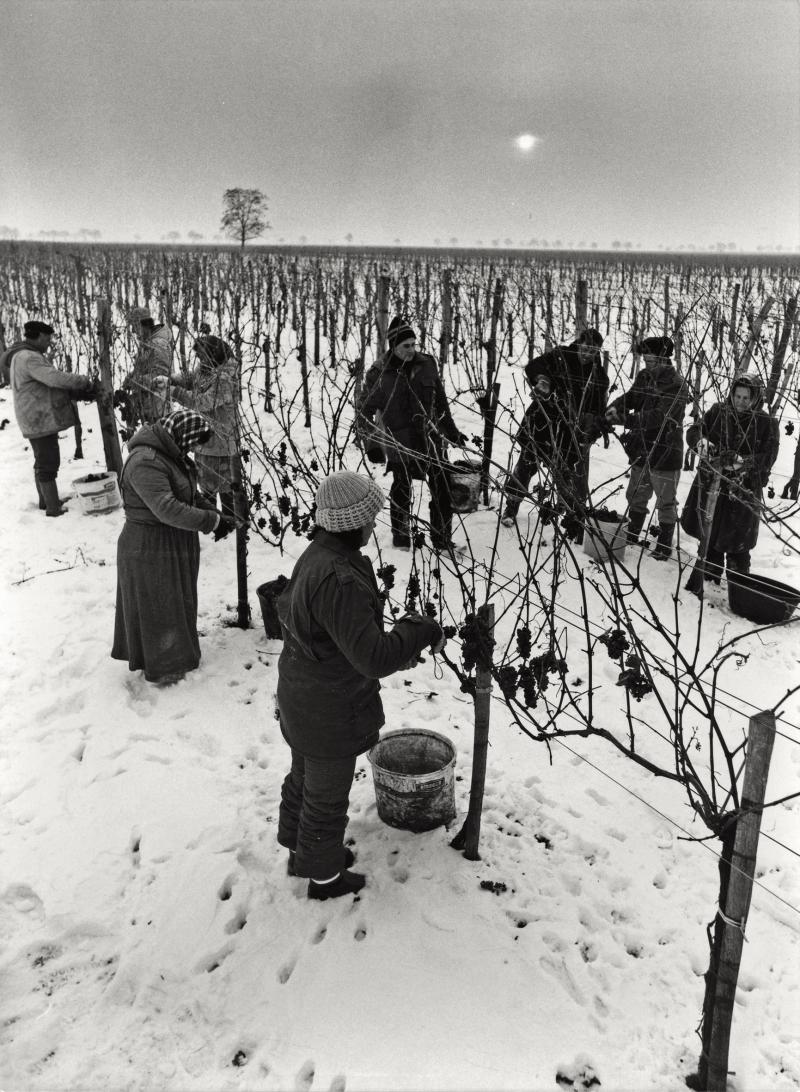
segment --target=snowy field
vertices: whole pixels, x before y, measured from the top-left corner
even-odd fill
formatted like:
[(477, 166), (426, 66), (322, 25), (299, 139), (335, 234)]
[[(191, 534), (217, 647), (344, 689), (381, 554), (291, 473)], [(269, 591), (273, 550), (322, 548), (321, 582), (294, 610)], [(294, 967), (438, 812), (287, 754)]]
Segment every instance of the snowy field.
[[(250, 557), (251, 630), (232, 628), (236, 597), (234, 542), (203, 539), (200, 578), (201, 667), (172, 689), (156, 689), (109, 657), (115, 598), (115, 550), (123, 513), (83, 516), (75, 499), (63, 519), (46, 520), (35, 506), (30, 454), (14, 423), (10, 395), (2, 391), (0, 416), (12, 419), (0, 435), (0, 482), (5, 499), (2, 568), (3, 649), (0, 754), (0, 1087), (7, 1090), (521, 1090), (679, 1091), (697, 1063), (699, 1020), (718, 885), (716, 843), (684, 841), (685, 832), (702, 836), (679, 786), (654, 778), (596, 739), (537, 746), (514, 727), (501, 701), (494, 701), (479, 862), (470, 862), (448, 845), (466, 812), (471, 766), (473, 707), (453, 676), (430, 661), (384, 682), (387, 731), (420, 724), (449, 736), (457, 748), (456, 820), (449, 829), (414, 835), (382, 824), (367, 758), (359, 760), (348, 831), (369, 884), (357, 900), (307, 902), (304, 881), (286, 876), (286, 853), (275, 842), (279, 790), (289, 757), (274, 718), (278, 642), (265, 639), (254, 588), (290, 567), (305, 542), (290, 536), (284, 557), (253, 538)], [(800, 804), (795, 802), (766, 813), (734, 1019), (731, 1060), (737, 1092), (789, 1092), (800, 1087), (800, 883), (795, 850), (800, 849)], [(746, 640), (750, 659), (725, 671), (732, 739), (741, 738), (749, 714), (775, 704), (800, 675), (800, 621)], [(800, 700), (787, 702), (774, 750), (768, 797), (796, 791), (800, 780)], [(98, 466), (103, 453), (92, 407), (84, 408), (86, 460), (72, 463), (73, 437), (62, 440), (61, 488)], [(754, 554), (753, 569), (800, 585), (800, 562), (765, 533)], [(597, 716), (622, 723), (618, 665), (597, 656)], [(710, 641), (752, 628), (728, 610), (723, 591), (710, 592), (703, 633)], [(644, 558), (641, 573), (655, 601), (671, 612), (675, 571)], [(495, 534), (496, 512), (481, 511), (465, 518), (476, 549)], [(378, 536), (384, 559), (407, 571), (408, 555), (392, 551), (385, 521)], [(504, 565), (515, 566), (511, 531), (499, 544)], [(794, 439), (785, 441), (776, 470), (788, 474)], [(686, 595), (680, 608), (691, 624), (698, 604)], [(596, 463), (619, 456), (614, 445)]]

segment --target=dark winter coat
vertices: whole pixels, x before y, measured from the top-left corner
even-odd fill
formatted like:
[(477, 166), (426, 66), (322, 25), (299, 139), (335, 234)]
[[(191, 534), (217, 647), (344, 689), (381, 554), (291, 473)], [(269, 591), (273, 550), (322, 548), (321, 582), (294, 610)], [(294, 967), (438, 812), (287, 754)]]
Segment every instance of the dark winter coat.
[[(760, 527), (763, 489), (769, 481), (770, 471), (777, 457), (779, 446), (779, 423), (765, 412), (751, 409), (743, 413), (736, 413), (730, 398), (723, 403), (717, 403), (687, 430), (687, 443), (694, 448), (703, 437), (712, 445), (722, 468), (720, 490), (715, 509), (709, 548), (722, 553), (740, 553), (755, 547)], [(712, 477), (707, 463), (695, 477), (681, 514), (681, 526), (686, 533), (699, 539), (702, 531), (700, 517)], [(737, 457), (745, 461), (739, 467), (733, 465)]]
[(582, 458), (584, 448), (600, 435), (595, 428), (595, 421), (605, 413), (609, 384), (609, 379), (600, 362), (599, 354), (594, 354), (591, 360), (584, 361), (578, 351), (577, 341), (569, 345), (559, 346), (535, 358), (525, 368), (526, 377), (533, 387), (537, 375), (544, 373), (550, 376), (553, 390), (554, 408), (560, 419), (557, 436), (557, 449), (562, 460), (572, 465)]
[(120, 478), (126, 521), (117, 544), (117, 600), (112, 658), (127, 660), (131, 670), (143, 669), (147, 679), (154, 681), (164, 675), (196, 669), (201, 658), (197, 628), (199, 553), (198, 532), (211, 532), (218, 518), (197, 490), (196, 474), (190, 460), (184, 459), (172, 438), (161, 425), (141, 427), (129, 443), (130, 454)]
[(382, 602), (370, 559), (321, 528), (296, 563), (289, 583), (276, 604), (285, 642), (279, 661), (277, 698), (282, 732), (292, 748), (307, 757), (334, 758), (362, 753), (375, 743), (384, 720), (378, 679), (394, 673), (440, 636), (440, 628), (433, 619), (416, 617), (402, 619), (389, 633), (384, 633)]
[(532, 386), (537, 375), (543, 372), (549, 375), (553, 384), (553, 391), (566, 415), (573, 424), (580, 424), (584, 417), (604, 414), (609, 386), (609, 379), (599, 360), (599, 353), (590, 361), (582, 361), (576, 342), (565, 346), (559, 346), (535, 358), (525, 369), (526, 376)]
[(614, 409), (621, 419), (626, 432), (622, 439), (630, 464), (636, 466), (648, 466), (650, 470), (671, 471), (680, 470), (684, 464), (683, 423), (690, 391), (687, 385), (672, 363), (666, 362), (640, 371), (629, 390), (611, 403), (608, 409)]
[(390, 467), (398, 464), (407, 466), (413, 478), (425, 478), (426, 456), (441, 454), (441, 437), (457, 443), (461, 436), (453, 421), (435, 359), (427, 354), (417, 352), (409, 362), (402, 362), (390, 351), (381, 367), (373, 367), (367, 374), (364, 390), (357, 406), (357, 428), (372, 432), (372, 439), (381, 443)]
[(60, 371), (40, 352), (27, 345), (10, 356), (10, 383), (12, 390), (15, 415), (22, 434), (27, 438), (38, 438), (56, 433), (75, 426), (76, 420), (73, 398), (90, 397), (93, 385), (89, 377)]
[(526, 411), (517, 433), (515, 442), (520, 447), (520, 454), (529, 464), (538, 466), (541, 461), (550, 462), (555, 456), (561, 431), (563, 412), (554, 396), (545, 399), (535, 395)]

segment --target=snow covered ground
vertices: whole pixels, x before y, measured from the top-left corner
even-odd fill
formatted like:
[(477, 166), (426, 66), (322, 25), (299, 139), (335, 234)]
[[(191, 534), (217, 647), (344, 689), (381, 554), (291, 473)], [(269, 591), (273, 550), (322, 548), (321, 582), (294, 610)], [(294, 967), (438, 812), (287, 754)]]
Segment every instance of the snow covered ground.
[[(3, 657), (0, 750), (0, 1087), (7, 1089), (522, 1090), (678, 1090), (697, 1064), (699, 1019), (718, 884), (715, 844), (680, 840), (684, 829), (701, 835), (680, 788), (637, 769), (600, 740), (579, 740), (545, 750), (514, 728), (501, 702), (494, 702), (479, 863), (448, 846), (466, 811), (471, 767), (473, 707), (453, 676), (428, 662), (383, 684), (387, 731), (420, 724), (449, 736), (457, 748), (456, 822), (449, 828), (416, 835), (390, 828), (378, 818), (370, 765), (361, 759), (351, 799), (350, 834), (369, 884), (358, 900), (309, 903), (303, 882), (286, 875), (286, 854), (275, 842), (277, 804), (288, 755), (273, 714), (279, 643), (264, 638), (254, 587), (289, 568), (305, 543), (291, 537), (285, 557), (253, 539), (250, 559), (253, 628), (232, 628), (236, 596), (234, 544), (203, 539), (200, 584), (201, 668), (172, 689), (156, 689), (109, 657), (115, 597), (115, 549), (123, 513), (85, 516), (74, 499), (65, 518), (47, 521), (35, 507), (30, 453), (14, 424), (8, 391), (0, 392), (0, 415), (13, 419), (0, 435), (0, 488), (4, 497), (2, 571)], [(763, 837), (734, 1018), (731, 1065), (740, 1092), (788, 1092), (800, 1086), (800, 882), (795, 855)], [(732, 700), (731, 731), (742, 735), (748, 713), (774, 704), (800, 675), (800, 623), (749, 640), (750, 660), (722, 676)], [(800, 701), (787, 702), (774, 751), (769, 796), (798, 789)], [(800, 849), (800, 809), (795, 801), (765, 815), (762, 830), (794, 850)], [(753, 567), (800, 584), (800, 562), (764, 535)], [(622, 722), (617, 665), (598, 657), (598, 715)], [(71, 463), (72, 438), (62, 440), (62, 486), (99, 465), (102, 449), (97, 427), (84, 438), (87, 460)], [(711, 639), (750, 628), (712, 594), (705, 624)], [(645, 559), (643, 577), (673, 610), (664, 567)], [(476, 542), (494, 532), (493, 512), (466, 517)], [(408, 556), (388, 550), (385, 526), (379, 534), (385, 560), (408, 567)], [(501, 546), (507, 566), (515, 565), (510, 531)], [(788, 471), (791, 452), (787, 443), (778, 465)]]

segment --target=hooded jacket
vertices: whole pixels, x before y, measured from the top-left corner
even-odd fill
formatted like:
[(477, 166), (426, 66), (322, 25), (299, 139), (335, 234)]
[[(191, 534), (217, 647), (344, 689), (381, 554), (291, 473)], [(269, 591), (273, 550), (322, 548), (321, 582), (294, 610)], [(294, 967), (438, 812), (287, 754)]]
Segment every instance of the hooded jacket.
[(93, 383), (88, 377), (60, 371), (41, 353), (29, 347), (16, 350), (10, 360), (10, 383), (12, 390), (15, 414), (22, 434), (27, 438), (38, 438), (60, 432), (75, 425), (72, 396), (91, 396)]
[[(693, 449), (703, 437), (714, 447), (721, 470), (721, 481), (709, 546), (713, 549), (725, 553), (739, 553), (756, 545), (760, 526), (763, 488), (768, 484), (771, 469), (778, 455), (780, 438), (778, 422), (760, 408), (763, 401), (763, 388), (758, 380), (749, 375), (734, 379), (729, 396), (724, 401), (711, 406), (701, 419), (687, 429), (687, 442)], [(711, 480), (710, 468), (707, 463), (695, 476), (681, 515), (681, 526), (686, 533), (698, 539), (701, 534), (701, 515)], [(753, 395), (752, 407), (738, 414), (733, 405), (733, 389), (741, 385), (749, 386)]]
[(213, 531), (217, 523), (217, 511), (198, 493), (196, 472), (191, 461), (183, 457), (173, 439), (161, 425), (157, 423), (141, 427), (129, 442), (129, 456), (122, 470), (120, 485), (126, 519), (129, 523), (154, 525), (159, 523), (184, 530), (205, 533)]
[(237, 407), (238, 403), (237, 380), (237, 364), (235, 359), (229, 358), (217, 365), (201, 364), (190, 377), (191, 388), (185, 390), (174, 385), (171, 396), (174, 400), (203, 414), (214, 428), (212, 438), (205, 444), (198, 446), (197, 452), (204, 455), (221, 457), (235, 455), (238, 450), (237, 438), (238, 432)]
[(278, 706), (282, 731), (290, 746), (305, 756), (320, 758), (343, 757), (364, 752), (375, 743), (384, 720), (378, 679), (394, 673), (440, 636), (441, 629), (433, 619), (414, 616), (402, 619), (386, 634), (383, 627), (383, 605), (370, 559), (321, 528), (296, 564), (289, 583), (275, 603), (285, 642), (279, 661)]

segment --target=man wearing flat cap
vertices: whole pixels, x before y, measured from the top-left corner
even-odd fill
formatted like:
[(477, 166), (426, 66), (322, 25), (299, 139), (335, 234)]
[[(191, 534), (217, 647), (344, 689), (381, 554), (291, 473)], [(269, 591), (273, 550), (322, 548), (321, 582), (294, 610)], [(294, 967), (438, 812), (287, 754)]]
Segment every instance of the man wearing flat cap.
[(643, 355), (644, 366), (628, 391), (609, 405), (606, 416), (610, 424), (622, 424), (626, 431), (621, 440), (631, 463), (630, 479), (626, 494), (629, 506), (628, 542), (637, 543), (647, 516), (650, 498), (655, 494), (659, 524), (658, 539), (652, 555), (656, 560), (667, 560), (671, 555), (677, 515), (676, 497), (684, 455), (683, 423), (690, 390), (672, 362), (674, 346), (670, 337), (647, 337), (638, 344), (637, 351)]
[(172, 347), (169, 331), (164, 324), (155, 323), (148, 308), (137, 307), (130, 312), (128, 318), (130, 327), (140, 343), (134, 360), (132, 370), (123, 383), (123, 390), (129, 394), (134, 419), (133, 424), (155, 423), (168, 412), (169, 391), (167, 386), (155, 384), (154, 380), (159, 376), (169, 378), (172, 370)]
[(95, 386), (90, 377), (59, 371), (46, 356), (55, 332), (53, 327), (42, 321), (30, 321), (24, 325), (24, 342), (15, 351), (9, 362), (9, 380), (12, 391), (15, 415), (22, 434), (29, 441), (34, 457), (34, 473), (39, 507), (50, 517), (59, 517), (65, 510), (58, 495), (57, 478), (60, 463), (59, 433), (73, 427), (76, 420), (72, 398), (90, 400), (95, 397)]
[(372, 448), (379, 442), (393, 478), (390, 494), (390, 516), (394, 546), (406, 550), (410, 545), (410, 518), (413, 480), (428, 480), (430, 491), (430, 537), (433, 550), (451, 550), (452, 502), (443, 451), (444, 440), (461, 445), (465, 439), (454, 423), (434, 357), (416, 350), (416, 331), (399, 315), (391, 321), (388, 330), (389, 350), (381, 363), (368, 371), (363, 393), (356, 408), (357, 428), (362, 432), (369, 431)]

